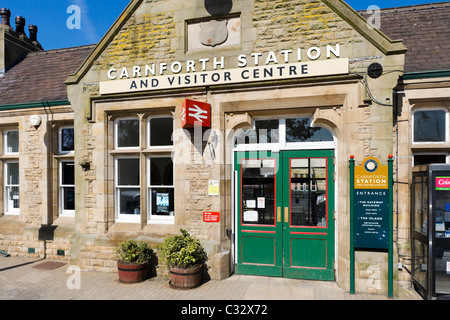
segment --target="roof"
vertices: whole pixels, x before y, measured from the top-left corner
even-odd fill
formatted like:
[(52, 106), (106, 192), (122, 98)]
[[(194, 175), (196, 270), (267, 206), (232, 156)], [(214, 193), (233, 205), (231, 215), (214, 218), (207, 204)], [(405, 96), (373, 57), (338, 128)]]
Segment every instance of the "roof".
[[(392, 8), (381, 9), (381, 31), (393, 39), (402, 39), (404, 44), (407, 48), (404, 73), (443, 70), (450, 70), (450, 0), (449, 2), (433, 3)], [(365, 12), (359, 12), (366, 18), (370, 15)]]
[(68, 75), (77, 70), (93, 49), (94, 45), (76, 47), (28, 53), (26, 57), (19, 63), (6, 72), (3, 77), (0, 77), (0, 105), (9, 105), (53, 101), (64, 101), (68, 99), (67, 94), (67, 87), (64, 82)]

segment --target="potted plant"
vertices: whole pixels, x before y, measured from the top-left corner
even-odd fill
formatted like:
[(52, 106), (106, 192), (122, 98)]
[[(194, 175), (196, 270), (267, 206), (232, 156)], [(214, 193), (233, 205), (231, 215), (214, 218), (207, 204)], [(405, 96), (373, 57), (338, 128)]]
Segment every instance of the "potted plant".
[(117, 264), (118, 268), (119, 281), (126, 283), (134, 283), (142, 281), (148, 278), (149, 270), (149, 262), (152, 256), (153, 251), (146, 242), (139, 242), (132, 240), (128, 240), (119, 244), (116, 250), (118, 258)]
[(170, 286), (179, 289), (189, 289), (197, 287), (201, 284), (202, 278), (203, 265), (207, 260), (207, 255), (200, 242), (198, 239), (192, 237), (186, 230), (180, 229), (181, 235), (174, 235), (167, 238), (160, 247), (163, 256), (166, 260), (166, 264), (169, 270), (170, 278)]

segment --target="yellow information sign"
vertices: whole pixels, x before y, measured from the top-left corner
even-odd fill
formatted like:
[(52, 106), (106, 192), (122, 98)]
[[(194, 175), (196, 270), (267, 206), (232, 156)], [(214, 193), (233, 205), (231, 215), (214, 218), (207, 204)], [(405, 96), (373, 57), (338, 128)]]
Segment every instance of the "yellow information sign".
[(388, 166), (382, 166), (377, 158), (373, 157), (366, 157), (363, 161), (361, 166), (355, 166), (354, 175), (354, 189), (388, 189)]

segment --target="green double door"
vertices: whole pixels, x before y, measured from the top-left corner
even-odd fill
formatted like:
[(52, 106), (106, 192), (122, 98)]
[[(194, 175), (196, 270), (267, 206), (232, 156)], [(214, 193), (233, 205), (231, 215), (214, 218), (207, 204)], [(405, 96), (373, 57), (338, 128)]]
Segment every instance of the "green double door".
[(309, 150), (307, 151), (282, 151), (274, 153), (266, 151), (235, 152), (235, 169), (237, 173), (237, 239), (236, 252), (237, 256), (236, 273), (241, 274), (261, 275), (294, 278), (335, 281), (334, 266), (334, 150)]

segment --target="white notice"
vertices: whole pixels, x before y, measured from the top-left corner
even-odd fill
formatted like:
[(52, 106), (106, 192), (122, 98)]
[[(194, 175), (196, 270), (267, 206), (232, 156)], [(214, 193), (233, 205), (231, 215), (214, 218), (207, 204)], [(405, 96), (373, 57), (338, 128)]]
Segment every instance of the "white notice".
[(265, 208), (265, 197), (258, 197), (257, 200), (257, 207), (260, 208)]
[(243, 214), (243, 218), (244, 222), (257, 222), (258, 220), (258, 212), (256, 211), (245, 211)]

